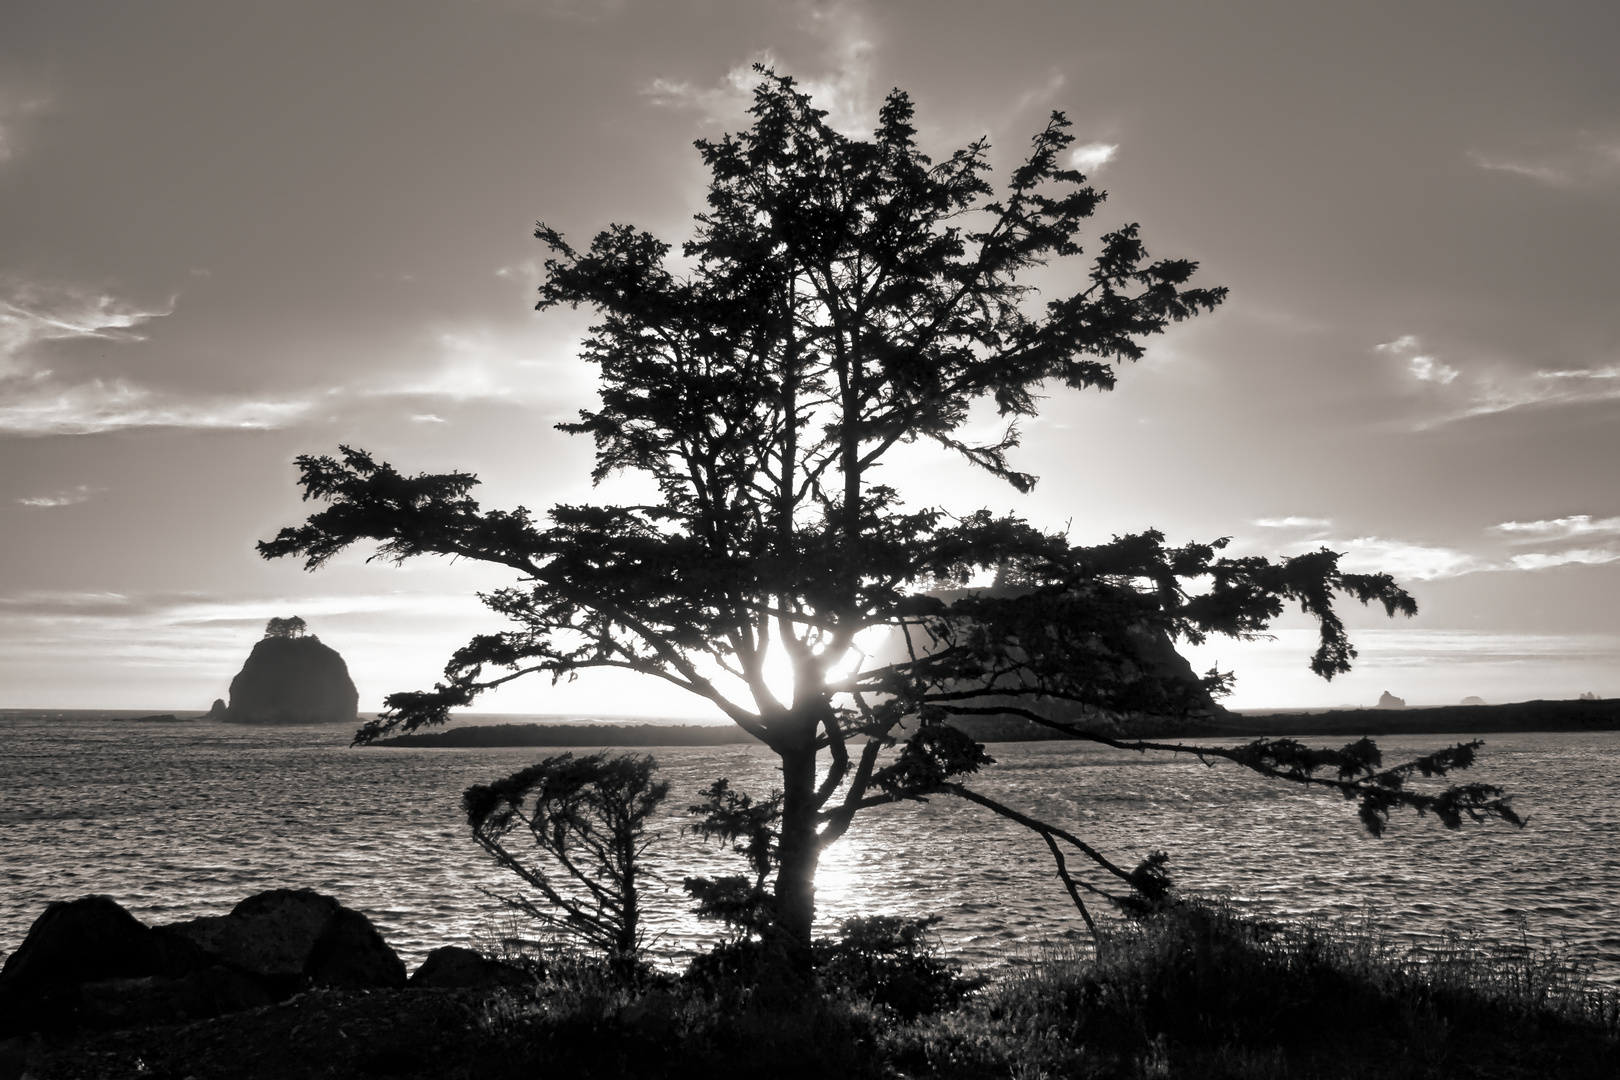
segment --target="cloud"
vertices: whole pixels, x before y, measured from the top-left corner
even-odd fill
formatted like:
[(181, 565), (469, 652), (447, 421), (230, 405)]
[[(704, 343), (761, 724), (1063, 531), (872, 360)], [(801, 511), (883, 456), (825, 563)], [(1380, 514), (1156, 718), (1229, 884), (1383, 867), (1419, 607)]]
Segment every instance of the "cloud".
[(752, 71), (753, 62), (769, 66), (774, 65), (774, 57), (769, 52), (756, 54), (756, 58), (729, 70), (718, 84), (708, 87), (698, 87), (684, 80), (655, 79), (641, 91), (654, 106), (697, 112), (706, 123), (737, 121), (746, 113), (758, 75)]
[(17, 155), (19, 147), (18, 131), (31, 116), (41, 111), (47, 105), (47, 99), (38, 95), (24, 95), (13, 93), (0, 93), (0, 164)]
[(1579, 131), (1532, 150), (1516, 154), (1491, 154), (1470, 151), (1469, 157), (1478, 168), (1518, 176), (1548, 187), (1566, 189), (1600, 186), (1620, 181), (1620, 137)]
[(1581, 536), (1602, 535), (1620, 536), (1620, 516), (1594, 520), (1588, 515), (1573, 515), (1567, 517), (1529, 521), (1507, 521), (1491, 527), (1491, 531), (1504, 533), (1517, 538), (1516, 542), (1540, 542), (1550, 539), (1570, 539)]
[(1608, 365), (1603, 367), (1555, 370), (1540, 370), (1527, 374), (1497, 374), (1481, 377), (1474, 387), (1473, 400), (1454, 413), (1430, 422), (1429, 426), (1450, 420), (1495, 414), (1533, 406), (1551, 407), (1620, 400), (1620, 365)]
[(1559, 552), (1543, 553), (1528, 553), (1512, 556), (1511, 561), (1516, 568), (1524, 570), (1538, 570), (1573, 564), (1598, 565), (1620, 561), (1620, 547), (1612, 546), (1600, 548), (1571, 549)]
[[(1501, 552), (1472, 552), (1458, 548), (1368, 535), (1345, 540), (1319, 534), (1308, 540), (1341, 554), (1340, 567), (1348, 572), (1389, 573), (1398, 580), (1436, 580), (1484, 572), (1535, 571), (1570, 564), (1597, 565), (1620, 561), (1620, 544), (1604, 544), (1561, 550), (1526, 552), (1511, 555)], [(1485, 530), (1515, 545), (1551, 544), (1583, 538), (1620, 538), (1620, 517), (1595, 519), (1585, 514), (1552, 519), (1502, 522)], [(1332, 525), (1328, 519), (1293, 516), (1255, 519), (1251, 523), (1262, 528), (1320, 530)]]
[(1077, 147), (1070, 153), (1069, 160), (1070, 167), (1086, 174), (1093, 174), (1115, 159), (1119, 148), (1117, 144), (1110, 144), (1099, 142), (1092, 142)]
[(1406, 358), (1408, 371), (1415, 379), (1444, 386), (1456, 380), (1460, 373), (1458, 369), (1437, 359), (1433, 356), (1416, 354), (1421, 343), (1416, 335), (1406, 334), (1395, 339), (1375, 346), (1375, 351)]
[[(1573, 515), (1562, 518), (1504, 522), (1492, 527), (1489, 531), (1504, 534), (1514, 544), (1558, 542), (1590, 537), (1620, 537), (1620, 517), (1594, 519), (1588, 515)], [(1571, 548), (1560, 551), (1523, 553), (1512, 556), (1510, 562), (1517, 569), (1534, 571), (1572, 564), (1599, 565), (1620, 560), (1620, 545), (1611, 544), (1595, 547)]]
[(425, 370), (393, 375), (356, 390), (361, 396), (419, 399), (410, 419), (419, 423), (445, 422), (436, 409), (437, 404), (497, 403), (568, 411), (589, 405), (596, 385), (594, 367), (578, 358), (578, 335), (559, 329), (553, 321), (525, 323), (515, 328), (479, 323), (440, 326), (431, 333), (429, 347), (436, 357)]
[(873, 46), (864, 29), (864, 20), (853, 4), (809, 5), (802, 13), (805, 32), (824, 42), (827, 55), (821, 75), (786, 70), (771, 50), (760, 51), (729, 70), (715, 85), (697, 86), (685, 80), (656, 78), (641, 91), (656, 106), (695, 112), (705, 124), (732, 124), (741, 122), (753, 100), (753, 91), (761, 77), (752, 69), (756, 63), (794, 77), (800, 91), (809, 94), (815, 107), (826, 111), (826, 123), (836, 131), (853, 138), (869, 136), (874, 125), (876, 101), (871, 91)]
[(1457, 378), (1460, 373), (1457, 369), (1428, 356), (1419, 355), (1409, 359), (1408, 366), (1412, 375), (1420, 381), (1433, 382), (1443, 385), (1449, 384)]
[(61, 386), (44, 379), (34, 379), (21, 386), (8, 386), (6, 380), (0, 380), (0, 433), (26, 436), (87, 435), (134, 428), (170, 427), (175, 428), (260, 430), (287, 426), (313, 412), (313, 402), (294, 400), (279, 401), (221, 397), (188, 401), (166, 397), (123, 380), (94, 380), (73, 386)]
[(1329, 527), (1332, 523), (1330, 519), (1299, 516), (1288, 516), (1284, 517), (1253, 519), (1251, 523), (1257, 526), (1265, 528), (1317, 529)]
[(1375, 346), (1375, 351), (1406, 359), (1406, 372), (1417, 381), (1449, 389), (1442, 411), (1417, 423), (1418, 431), (1467, 418), (1485, 416), (1532, 406), (1554, 407), (1620, 399), (1620, 364), (1609, 363), (1583, 367), (1514, 371), (1502, 365), (1491, 371), (1479, 371), (1464, 379), (1462, 369), (1428, 354), (1418, 354), (1421, 343), (1416, 335), (1406, 334)]
[(143, 325), (173, 313), (174, 300), (161, 308), (143, 307), (101, 291), (13, 282), (0, 287), (0, 434), (31, 436), (94, 434), (130, 428), (163, 427), (218, 429), (262, 429), (286, 426), (311, 412), (312, 402), (301, 400), (273, 400), (238, 397), (179, 395), (152, 390), (124, 378), (98, 378), (76, 383), (63, 378), (41, 363), (39, 348), (49, 342), (83, 340), (134, 343), (144, 340)]
[(172, 314), (173, 302), (162, 309), (145, 309), (105, 293), (69, 288), (49, 289), (26, 283), (10, 283), (0, 301), (0, 377), (31, 370), (29, 353), (40, 344), (51, 341), (84, 338), (131, 342), (144, 340), (135, 329), (148, 321)]
[(20, 498), (15, 501), (22, 505), (40, 508), (51, 508), (79, 504), (87, 501), (94, 495), (103, 490), (85, 485), (79, 485), (74, 488), (61, 491), (53, 494)]
[(271, 594), (230, 598), (198, 593), (136, 593), (54, 590), (33, 590), (0, 597), (0, 609), (10, 617), (116, 617), (150, 625), (263, 624), (269, 616), (296, 614), (310, 619), (365, 615), (432, 617), (483, 611), (475, 594), (464, 590), (451, 593), (401, 591), (347, 595), (296, 596)]
[(1354, 572), (1389, 573), (1397, 579), (1430, 580), (1453, 577), (1496, 568), (1471, 554), (1452, 548), (1368, 536), (1359, 537), (1343, 543), (1328, 543), (1329, 547), (1341, 551), (1340, 568)]

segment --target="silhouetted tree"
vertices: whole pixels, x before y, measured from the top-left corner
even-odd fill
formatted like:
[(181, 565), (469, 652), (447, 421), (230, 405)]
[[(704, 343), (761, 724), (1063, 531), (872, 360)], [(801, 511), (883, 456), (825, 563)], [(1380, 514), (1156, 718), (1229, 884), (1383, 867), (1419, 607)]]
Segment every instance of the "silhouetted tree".
[(299, 617), (295, 616), (290, 618), (283, 618), (273, 617), (267, 622), (264, 632), (264, 638), (295, 638), (302, 637), (307, 629), (306, 623)]
[[(653, 839), (647, 832), (647, 822), (668, 793), (669, 783), (652, 779), (657, 763), (651, 756), (595, 754), (577, 758), (567, 753), (543, 760), (493, 784), (468, 787), (462, 804), (476, 841), (503, 866), (540, 893), (551, 907), (541, 907), (525, 896), (496, 896), (504, 903), (549, 926), (601, 948), (616, 964), (634, 963), (642, 946), (641, 857)], [(536, 863), (512, 846), (512, 837), (527, 837), (544, 857)]]
[[(358, 740), (441, 721), (486, 689), (535, 672), (562, 679), (593, 668), (635, 671), (701, 697), (770, 747), (782, 764), (772, 915), (790, 940), (809, 948), (818, 857), (864, 808), (939, 793), (955, 794), (1026, 824), (1045, 838), (1077, 903), (1085, 883), (1062, 861), (1065, 848), (1140, 894), (1164, 889), (1162, 859), (1124, 870), (1072, 834), (972, 792), (962, 781), (992, 759), (948, 720), (954, 716), (1011, 712), (1108, 745), (1145, 747), (1049, 718), (1026, 704), (1051, 699), (1113, 717), (1204, 709), (1228, 677), (1181, 678), (1154, 653), (1169, 641), (1258, 634), (1293, 601), (1321, 625), (1312, 669), (1326, 679), (1346, 670), (1355, 654), (1333, 605), (1336, 594), (1411, 615), (1416, 605), (1387, 575), (1344, 574), (1328, 549), (1277, 562), (1221, 555), (1226, 541), (1171, 547), (1153, 530), (1085, 548), (1015, 518), (906, 508), (883, 465), (896, 445), (929, 439), (1025, 492), (1036, 482), (1008, 459), (1043, 387), (1111, 389), (1119, 363), (1141, 357), (1145, 339), (1224, 300), (1225, 289), (1190, 287), (1195, 262), (1151, 259), (1134, 224), (1100, 234), (1076, 292), (1039, 302), (1025, 272), (1081, 257), (1082, 229), (1105, 197), (1064, 164), (1069, 122), (1055, 112), (999, 195), (987, 181), (987, 143), (977, 140), (936, 164), (917, 149), (909, 98), (890, 93), (870, 141), (839, 135), (791, 80), (763, 70), (746, 132), (696, 144), (712, 178), (680, 271), (668, 266), (669, 244), (616, 224), (579, 251), (546, 224), (535, 234), (550, 248), (539, 308), (584, 304), (599, 316), (581, 350), (600, 370), (600, 406), (561, 428), (596, 441), (596, 480), (625, 469), (653, 479), (659, 495), (650, 505), (557, 505), (543, 525), (526, 510), (484, 511), (471, 496), (472, 474), (405, 475), (358, 449), (298, 459), (305, 496), (332, 504), (260, 547), (266, 557), (300, 554), (311, 569), (358, 540), (375, 540), (384, 559), (443, 554), (510, 566), (523, 582), (484, 597), (515, 628), (476, 638), (455, 654), (434, 690), (395, 694)], [(1496, 789), (1473, 785), (1430, 796), (1405, 788), (1406, 767), (1384, 770), (1371, 743), (1329, 753), (1265, 739), (1239, 750), (1173, 745), (1168, 750), (1224, 757), (1270, 776), (1329, 788), (1360, 801), (1370, 827), (1399, 804), (1459, 818), (1512, 814)], [(1001, 437), (976, 442), (963, 432), (976, 402), (991, 402), (1008, 423)], [(886, 630), (904, 644), (898, 658), (860, 667), (867, 632)], [(1459, 747), (1411, 766), (1428, 774), (1466, 766), (1473, 750)], [(961, 591), (974, 575), (992, 570), (1005, 588)], [(784, 657), (792, 685), (771, 683), (771, 656)], [(916, 727), (886, 758), (907, 717)]]
[(755, 801), (752, 796), (732, 790), (728, 779), (722, 778), (698, 793), (705, 801), (688, 807), (688, 812), (700, 818), (692, 828), (701, 837), (730, 844), (734, 852), (746, 860), (753, 875), (730, 875), (712, 879), (700, 876), (684, 878), (682, 887), (698, 901), (697, 912), (701, 918), (721, 920), (743, 940), (767, 932), (774, 923), (774, 899), (768, 887), (768, 878), (779, 862), (778, 822), (782, 812), (783, 794), (776, 790), (763, 800)]

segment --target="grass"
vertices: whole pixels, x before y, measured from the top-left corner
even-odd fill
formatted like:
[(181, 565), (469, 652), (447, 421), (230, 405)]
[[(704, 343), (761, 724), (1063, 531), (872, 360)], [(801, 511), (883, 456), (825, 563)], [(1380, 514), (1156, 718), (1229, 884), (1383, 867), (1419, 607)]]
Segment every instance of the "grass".
[(896, 1065), (915, 1076), (1275, 1077), (1614, 1077), (1620, 1074), (1620, 993), (1597, 986), (1561, 953), (1458, 937), (1426, 955), (1402, 951), (1373, 929), (1371, 921), (1276, 923), (1246, 919), (1219, 904), (1187, 904), (1141, 921), (1109, 926), (1095, 953), (1053, 953), (1004, 977), (968, 1008), (938, 1015), (893, 1035)]
[(770, 965), (709, 964), (702, 979), (649, 972), (637, 987), (615, 983), (590, 961), (553, 962), (535, 990), (492, 1000), (483, 1021), (491, 1038), (522, 1059), (586, 1076), (742, 1075), (955, 1078), (1012, 1077), (1180, 1078), (1383, 1077), (1600, 1078), (1620, 1077), (1620, 991), (1599, 987), (1562, 952), (1459, 936), (1423, 953), (1402, 949), (1374, 930), (1371, 920), (1281, 923), (1248, 919), (1219, 903), (1185, 903), (1147, 918), (1108, 925), (1096, 949), (1050, 950), (1011, 967), (994, 981), (966, 979), (917, 938), (885, 951), (904, 928), (870, 920), (844, 941), (865, 942), (864, 951), (825, 954), (816, 983), (765, 975)]

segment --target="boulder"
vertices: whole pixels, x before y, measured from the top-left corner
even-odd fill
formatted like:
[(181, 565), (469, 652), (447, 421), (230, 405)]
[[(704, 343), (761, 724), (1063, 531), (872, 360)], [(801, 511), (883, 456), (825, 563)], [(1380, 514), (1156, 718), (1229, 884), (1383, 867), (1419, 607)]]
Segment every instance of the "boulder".
[(244, 899), (230, 914), (149, 928), (108, 897), (96, 896), (50, 904), (0, 971), (0, 1041), (34, 1032), (61, 1033), (197, 1020), (264, 1005), (314, 985), (351, 989), (402, 987), (407, 982), (404, 965), (365, 916), (315, 891), (280, 889)]
[(87, 1019), (81, 986), (113, 980), (176, 979), (206, 968), (214, 962), (194, 944), (146, 926), (109, 897), (94, 895), (72, 901), (49, 904), (0, 971), (0, 1038), (41, 1030), (62, 1030), (76, 1027)]
[(304, 965), (313, 943), (341, 906), (337, 900), (309, 889), (280, 889), (259, 893), (242, 901), (226, 916), (207, 916), (167, 926), (166, 930), (190, 942), (227, 965), (259, 977), (297, 982), (303, 974)]
[(443, 946), (431, 951), (411, 977), (408, 984), (413, 987), (443, 989), (513, 987), (525, 985), (531, 981), (530, 976), (519, 968), (488, 958), (473, 950), (456, 946)]
[(321, 722), (352, 723), (357, 719), (358, 695), (342, 656), (313, 636), (295, 637), (267, 637), (258, 642), (230, 687), (230, 700), (223, 718), (231, 722), (263, 724)]
[(0, 971), (0, 990), (35, 989), (104, 979), (183, 974), (208, 964), (205, 954), (188, 943), (157, 932), (139, 921), (118, 903), (105, 895), (92, 895), (76, 900), (49, 904)]
[(341, 906), (317, 937), (305, 962), (304, 973), (313, 985), (345, 989), (358, 989), (405, 986), (407, 980), (405, 966), (364, 914)]
[(277, 889), (244, 899), (227, 915), (200, 918), (164, 928), (234, 969), (249, 974), (276, 996), (284, 996), (310, 985), (330, 985), (351, 988), (404, 986), (406, 974), (402, 963), (363, 914), (344, 907), (334, 898), (306, 889)]

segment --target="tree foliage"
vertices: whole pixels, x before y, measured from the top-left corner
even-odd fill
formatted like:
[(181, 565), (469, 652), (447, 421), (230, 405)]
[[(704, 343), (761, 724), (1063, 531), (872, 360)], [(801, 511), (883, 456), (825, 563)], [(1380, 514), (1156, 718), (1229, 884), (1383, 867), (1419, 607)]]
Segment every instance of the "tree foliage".
[[(476, 841), (501, 865), (539, 893), (550, 907), (542, 907), (526, 896), (500, 896), (501, 901), (553, 928), (591, 944), (618, 962), (633, 962), (642, 948), (642, 857), (654, 838), (647, 833), (648, 821), (668, 794), (669, 783), (652, 779), (657, 763), (651, 756), (594, 754), (578, 758), (568, 752), (525, 768), (495, 783), (468, 787), (462, 804)], [(530, 839), (542, 857), (536, 862), (515, 847), (515, 838)]]
[[(1260, 634), (1291, 604), (1316, 617), (1321, 636), (1309, 666), (1326, 679), (1348, 670), (1355, 653), (1334, 603), (1341, 597), (1410, 615), (1416, 604), (1388, 575), (1346, 573), (1326, 548), (1279, 561), (1225, 555), (1226, 540), (1173, 546), (1154, 530), (1084, 547), (1017, 517), (907, 507), (882, 468), (899, 445), (928, 441), (1027, 492), (1037, 479), (1014, 466), (1019, 424), (1053, 388), (1108, 390), (1154, 334), (1222, 303), (1225, 289), (1193, 285), (1194, 261), (1151, 257), (1135, 223), (1086, 235), (1105, 194), (1063, 163), (1073, 137), (1055, 112), (1001, 188), (991, 185), (987, 142), (978, 139), (935, 163), (919, 149), (907, 95), (889, 94), (870, 140), (841, 136), (790, 79), (762, 69), (747, 131), (696, 144), (710, 175), (706, 207), (675, 265), (667, 242), (614, 224), (579, 249), (544, 223), (535, 234), (550, 249), (538, 307), (585, 306), (597, 316), (580, 353), (599, 370), (599, 405), (560, 428), (595, 441), (597, 481), (624, 470), (651, 478), (659, 494), (647, 505), (558, 505), (545, 517), (480, 507), (470, 473), (408, 475), (358, 449), (298, 459), (305, 496), (329, 505), (260, 547), (265, 557), (300, 555), (311, 569), (359, 540), (390, 561), (433, 553), (511, 567), (520, 581), (484, 597), (513, 627), (460, 648), (433, 689), (394, 694), (358, 740), (441, 721), (491, 687), (535, 673), (562, 680), (591, 669), (633, 671), (702, 697), (780, 756), (783, 782), (771, 916), (808, 948), (818, 856), (864, 809), (945, 792), (969, 799), (1041, 832), (1078, 902), (1081, 883), (1062, 860), (1064, 847), (1140, 893), (1163, 889), (1162, 859), (1123, 871), (1075, 836), (978, 795), (965, 782), (991, 758), (948, 722), (955, 716), (1015, 712), (1048, 723), (1042, 703), (1062, 702), (1102, 718), (1204, 711), (1229, 676), (1182, 677), (1153, 659), (1160, 644)], [(1359, 798), (1370, 828), (1400, 804), (1433, 811), (1444, 821), (1510, 813), (1494, 788), (1456, 788), (1428, 803), (1359, 750), (1322, 762), (1288, 744), (1262, 741), (1240, 750), (1169, 746)], [(999, 436), (973, 438), (969, 421), (992, 408), (1004, 423)], [(1039, 268), (1076, 291), (1043, 298), (1028, 279)], [(1143, 749), (1149, 746), (1053, 720), (1074, 736)], [(899, 647), (875, 663), (865, 647), (885, 631)], [(964, 589), (991, 572), (1004, 588)], [(785, 684), (770, 677), (777, 657), (792, 674)], [(1432, 765), (1465, 766), (1463, 752)]]
[(301, 617), (294, 616), (289, 618), (272, 617), (265, 626), (264, 638), (298, 638), (304, 636), (307, 630), (307, 625)]

